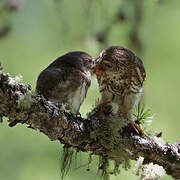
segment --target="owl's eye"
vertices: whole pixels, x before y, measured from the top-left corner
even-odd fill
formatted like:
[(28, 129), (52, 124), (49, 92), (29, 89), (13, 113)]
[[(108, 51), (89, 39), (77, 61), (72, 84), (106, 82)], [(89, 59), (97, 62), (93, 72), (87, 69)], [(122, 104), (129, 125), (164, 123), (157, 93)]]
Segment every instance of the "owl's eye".
[(87, 59), (87, 60), (90, 64), (92, 61), (91, 59)]
[(107, 68), (112, 68), (112, 66), (110, 64), (106, 63), (104, 63), (104, 66)]
[(111, 68), (111, 65), (107, 64), (105, 66), (109, 68)]

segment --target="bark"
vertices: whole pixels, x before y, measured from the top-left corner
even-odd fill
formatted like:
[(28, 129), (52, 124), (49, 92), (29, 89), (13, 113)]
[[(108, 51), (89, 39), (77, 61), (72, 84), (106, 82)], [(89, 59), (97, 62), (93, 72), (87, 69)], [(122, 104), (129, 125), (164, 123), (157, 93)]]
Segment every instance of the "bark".
[(26, 85), (16, 82), (16, 78), (12, 78), (11, 76), (0, 71), (0, 118), (2, 121), (2, 117), (7, 117), (10, 127), (14, 126), (18, 123), (29, 125), (26, 127), (36, 130), (38, 130), (48, 136), (51, 141), (58, 140), (67, 147), (74, 147), (81, 151), (89, 151), (93, 154), (105, 157), (112, 160), (121, 160), (124, 152), (127, 154), (127, 158), (137, 160), (141, 155), (145, 159), (144, 163), (152, 162), (159, 165), (163, 166), (167, 173), (176, 179), (180, 178), (180, 152), (179, 143), (173, 144), (162, 144), (156, 141), (151, 136), (143, 137), (128, 132), (123, 128), (115, 128), (113, 125), (113, 121), (94, 118), (84, 119), (78, 116), (74, 116), (65, 111), (63, 105), (58, 105), (46, 100), (43, 96), (37, 95), (32, 91), (30, 85)]

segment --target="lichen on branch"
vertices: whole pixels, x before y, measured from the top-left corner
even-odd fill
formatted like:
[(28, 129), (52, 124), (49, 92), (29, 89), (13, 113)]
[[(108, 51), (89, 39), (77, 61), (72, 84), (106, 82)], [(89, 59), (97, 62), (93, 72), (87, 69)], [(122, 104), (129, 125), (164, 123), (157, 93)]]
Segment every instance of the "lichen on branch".
[(175, 144), (163, 144), (159, 142), (152, 136), (143, 137), (127, 132), (120, 127), (114, 126), (113, 119), (103, 120), (105, 119), (92, 118), (84, 119), (78, 116), (76, 117), (70, 114), (65, 111), (63, 105), (56, 104), (46, 100), (43, 96), (38, 95), (34, 93), (29, 85), (25, 85), (16, 81), (8, 74), (0, 71), (0, 117), (7, 117), (10, 126), (12, 127), (19, 123), (28, 125), (28, 127), (41, 132), (47, 136), (53, 141), (56, 140), (68, 147), (76, 148), (78, 151), (89, 152), (102, 158), (101, 164), (99, 168), (101, 167), (105, 176), (108, 177), (110, 172), (105, 168), (102, 167), (107, 167), (107, 161), (111, 160), (115, 161), (115, 167), (114, 174), (119, 172), (118, 168), (121, 163), (128, 166), (128, 160), (137, 160), (141, 155), (144, 159), (143, 163), (147, 164), (151, 163), (160, 165), (165, 169), (166, 173), (177, 179), (180, 178), (180, 152), (179, 145)]

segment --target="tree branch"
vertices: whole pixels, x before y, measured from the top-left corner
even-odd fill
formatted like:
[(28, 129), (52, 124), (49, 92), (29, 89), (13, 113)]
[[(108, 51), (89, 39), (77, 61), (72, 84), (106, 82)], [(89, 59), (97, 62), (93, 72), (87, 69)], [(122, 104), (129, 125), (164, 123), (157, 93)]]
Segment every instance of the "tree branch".
[(88, 150), (94, 154), (102, 156), (114, 160), (121, 160), (125, 153), (129, 159), (137, 160), (141, 156), (145, 157), (144, 163), (152, 162), (161, 166), (166, 170), (166, 173), (177, 179), (180, 178), (180, 153), (179, 144), (174, 145), (172, 144), (162, 144), (157, 142), (151, 137), (144, 138), (139, 136), (128, 133), (124, 130), (114, 128), (112, 120), (107, 120), (93, 118), (85, 119), (80, 117), (76, 117), (64, 111), (63, 105), (58, 105), (46, 100), (44, 97), (35, 94), (31, 89), (30, 85), (24, 85), (16, 81), (19, 78), (13, 78), (8, 74), (2, 73), (0, 70), (0, 117), (8, 117), (9, 126), (13, 127), (18, 123), (27, 124), (30, 129), (38, 130), (48, 136), (51, 141), (58, 140), (68, 147), (70, 146), (75, 147), (79, 150), (87, 152)]

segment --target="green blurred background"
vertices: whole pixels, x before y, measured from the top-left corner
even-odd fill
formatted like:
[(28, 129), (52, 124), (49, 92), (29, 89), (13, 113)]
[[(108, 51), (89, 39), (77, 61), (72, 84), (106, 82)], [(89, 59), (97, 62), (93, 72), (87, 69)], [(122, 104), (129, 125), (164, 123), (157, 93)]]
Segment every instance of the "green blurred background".
[[(38, 74), (42, 70), (57, 57), (70, 50), (78, 50), (85, 51), (96, 57), (103, 47), (96, 41), (95, 34), (113, 20), (113, 17), (118, 8), (121, 8), (122, 0), (115, 0), (111, 1), (107, 0), (99, 1), (92, 0), (92, 2), (85, 0), (68, 1), (63, 0), (59, 1), (41, 0), (20, 0), (20, 7), (17, 12), (3, 15), (0, 21), (0, 27), (4, 23), (11, 23), (11, 31), (7, 36), (0, 39), (0, 60), (3, 65), (4, 71), (9, 73), (14, 76), (21, 74), (23, 77), (23, 82), (31, 84), (34, 89)], [(172, 143), (178, 140), (180, 135), (179, 129), (180, 125), (178, 114), (180, 106), (180, 20), (180, 0), (169, 1), (145, 0), (143, 6), (143, 11), (142, 20), (140, 28), (140, 37), (143, 44), (143, 50), (139, 51), (134, 50), (144, 61), (147, 72), (147, 79), (145, 83), (145, 98), (147, 107), (151, 108), (155, 116), (152, 125), (148, 128), (158, 133), (162, 131), (164, 140)], [(12, 128), (8, 127), (7, 120), (0, 124), (0, 180), (30, 180), (34, 179), (43, 180), (60, 180), (60, 161), (62, 146), (57, 142), (50, 142), (48, 138), (41, 133), (29, 129), (22, 125)], [(64, 180), (85, 180), (92, 179), (97, 180), (101, 179), (97, 173), (97, 158), (93, 157), (94, 161), (90, 167), (91, 171), (86, 171), (88, 155), (87, 153), (81, 153), (78, 158), (77, 163), (74, 163), (69, 173)], [(131, 26), (131, 22), (127, 23), (124, 22), (113, 25), (108, 35), (108, 40), (107, 45), (121, 45), (131, 48), (127, 40), (127, 32)], [(81, 113), (84, 115), (90, 110), (99, 96), (96, 79), (94, 78), (86, 99), (81, 109)], [(128, 171), (122, 169), (120, 175), (111, 177), (112, 180), (121, 179), (139, 179), (133, 173), (133, 168)], [(166, 176), (165, 180), (172, 179), (170, 176)], [(131, 15), (131, 8), (127, 9)]]

